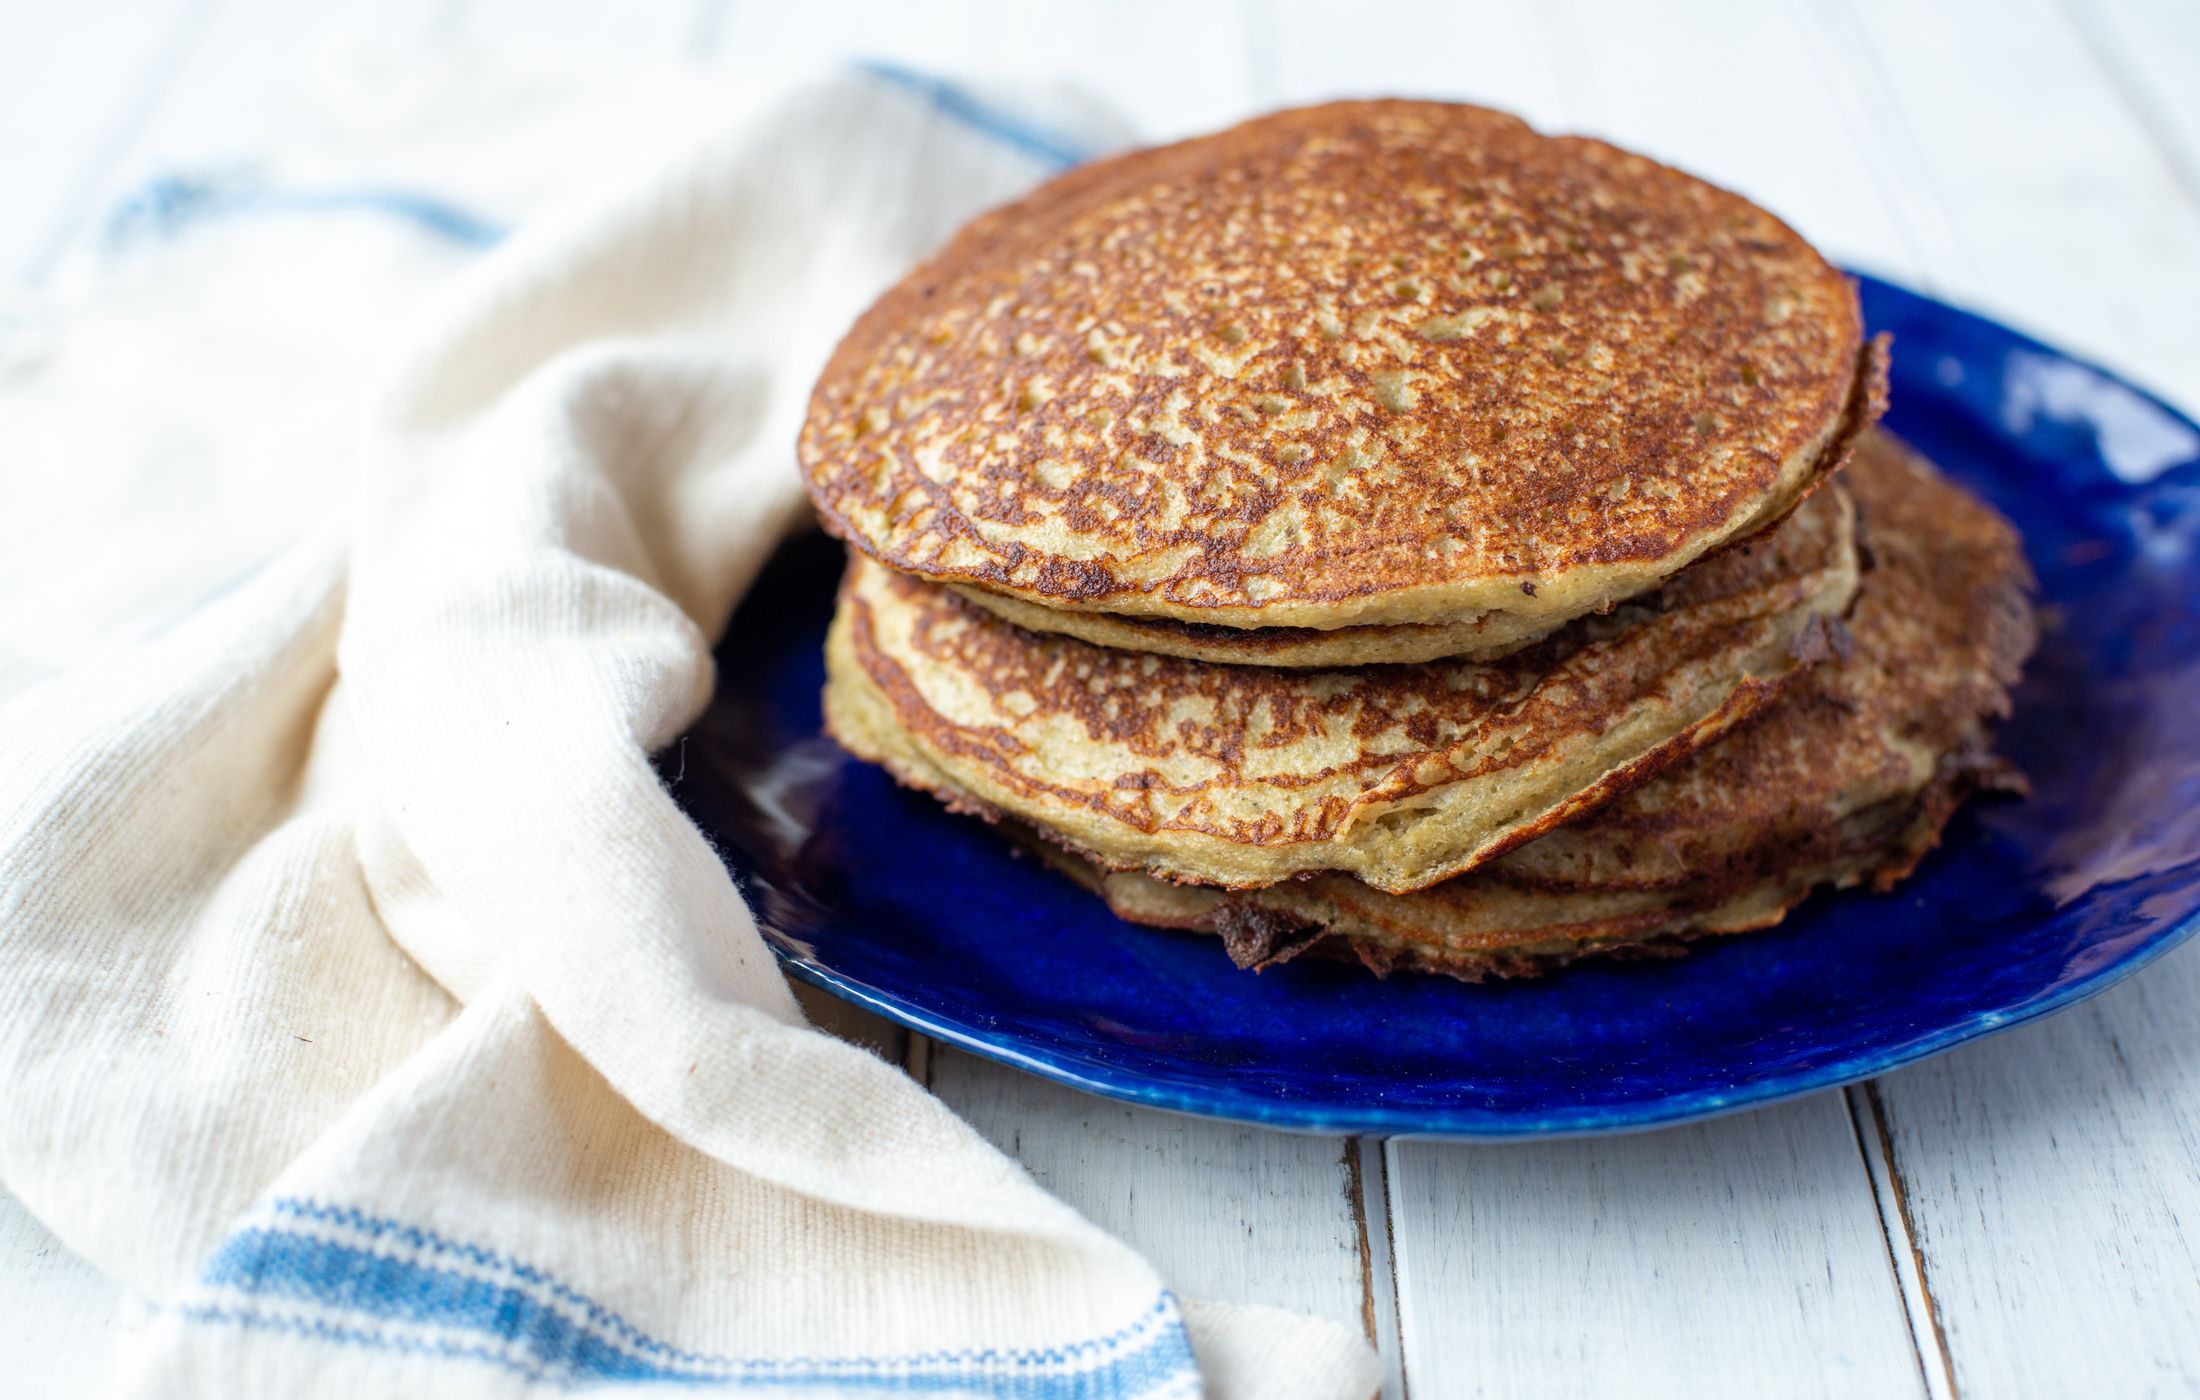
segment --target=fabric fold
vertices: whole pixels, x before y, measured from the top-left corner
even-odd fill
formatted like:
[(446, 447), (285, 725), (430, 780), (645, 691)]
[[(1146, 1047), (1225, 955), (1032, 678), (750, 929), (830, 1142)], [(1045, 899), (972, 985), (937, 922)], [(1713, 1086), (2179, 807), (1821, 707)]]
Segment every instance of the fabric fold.
[(1357, 1331), (1262, 1309), (1182, 1309), (1149, 1264), (1048, 1194), (901, 1071), (807, 1027), (731, 878), (651, 766), (712, 693), (712, 643), (768, 553), (804, 516), (790, 450), (811, 379), (838, 331), (878, 287), (966, 216), (1044, 174), (1043, 161), (906, 82), (858, 74), (814, 86), (491, 255), (428, 311), (364, 418), (329, 448), (357, 455), (343, 532), (317, 532), (153, 637), (17, 695), (0, 713), (1, 1074), (12, 1091), (0, 1178), (65, 1240), (156, 1306), (123, 1371), (130, 1394), (520, 1394), (542, 1389), (713, 1385), (817, 1396), (901, 1389), (960, 1395), (1353, 1397), (1373, 1391), (1373, 1360)]

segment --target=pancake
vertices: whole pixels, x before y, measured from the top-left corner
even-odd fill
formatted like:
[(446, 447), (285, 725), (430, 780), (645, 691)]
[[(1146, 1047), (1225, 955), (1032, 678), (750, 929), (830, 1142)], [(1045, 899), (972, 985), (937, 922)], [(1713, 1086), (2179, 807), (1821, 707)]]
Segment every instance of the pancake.
[[(1227, 664), (1312, 668), (1419, 662), (1449, 658), (1489, 660), (1505, 656), (1557, 630), (1566, 620), (1514, 611), (1483, 612), (1435, 623), (1343, 626), (1329, 629), (1306, 627), (1237, 627), (1156, 617), (1139, 617), (1046, 606), (971, 585), (951, 584), (956, 593), (1026, 629), (1058, 632), (1103, 646)], [(1855, 438), (1877, 418), (1884, 405), (1884, 347), (1874, 345), (1870, 370), (1857, 381), (1847, 415), (1821, 459), (1821, 480), (1847, 462)], [(1758, 528), (1776, 528), (1777, 518)]]
[(1511, 116), (1452, 103), (1347, 102), (1271, 115), (1216, 135), (1094, 163), (975, 221), (858, 320), (820, 377), (798, 448), (809, 489), (828, 528), (892, 569), (1056, 609), (1240, 628), (1458, 625), (1513, 614), (1521, 637), (1642, 592), (1718, 546), (1778, 520), (1833, 462), (1845, 423), (1870, 404), (1877, 366), (1850, 283), (1778, 219), (1737, 196), (1593, 139), (1542, 136)]
[(845, 747), (959, 807), (1025, 820), (1108, 867), (1242, 889), (1313, 871), (1344, 870), (1381, 889), (1407, 892), (1465, 870), (1583, 811), (1714, 738), (1764, 705), (1787, 681), (1843, 643), (1840, 619), (1858, 587), (1852, 507), (1838, 488), (1815, 497), (1765, 539), (1703, 561), (1646, 602), (1584, 619), (1503, 660), (1309, 671), (1232, 667), (1108, 649), (1015, 627), (947, 590), (852, 555), (827, 645), (826, 727)]
[(1867, 884), (1883, 893), (1907, 875), (1936, 842), (1946, 818), (1974, 790), (2010, 787), (2006, 769), (1958, 756), (1919, 800), (1858, 814), (1821, 834), (1809, 860), (1788, 858), (1756, 879), (1688, 891), (1589, 887), (1554, 889), (1514, 882), (1501, 862), (1411, 895), (1389, 895), (1344, 876), (1324, 875), (1244, 895), (1169, 883), (1136, 873), (1112, 872), (1028, 833), (1026, 844), (1102, 897), (1120, 918), (1155, 927), (1218, 933), (1236, 965), (1255, 971), (1310, 953), (1323, 958), (1353, 958), (1381, 977), (1398, 970), (1440, 973), (1467, 981), (1536, 976), (1592, 956), (1675, 956), (1694, 938), (1753, 931), (1776, 925), (1816, 888)]
[(1349, 626), (1331, 629), (1270, 627), (1248, 628), (1052, 608), (966, 585), (950, 585), (957, 594), (1027, 630), (1057, 632), (1102, 646), (1224, 664), (1312, 668), (1419, 662), (1454, 657), (1472, 660), (1495, 659), (1514, 652), (1562, 627), (1565, 622), (1504, 612), (1479, 614), (1441, 623)]
[(1816, 887), (1865, 885), (1884, 892), (1911, 872), (1968, 794), (2021, 786), (2014, 772), (1990, 754), (1986, 741), (2037, 635), (2028, 600), (2030, 577), (2017, 536), (1999, 516), (1884, 435), (1872, 435), (1849, 473), (1873, 564), (1850, 622), (1852, 654), (1802, 676), (1777, 702), (1725, 739), (1588, 815), (1459, 878), (1401, 897), (1334, 874), (1235, 895), (1110, 872), (1053, 847), (1047, 854), (1134, 922), (1221, 932), (1239, 964), (1257, 968), (1307, 952), (1358, 957), (1378, 973), (1402, 966), (1468, 978), (1531, 975), (1591, 954), (1672, 952), (1688, 939), (1773, 926)]

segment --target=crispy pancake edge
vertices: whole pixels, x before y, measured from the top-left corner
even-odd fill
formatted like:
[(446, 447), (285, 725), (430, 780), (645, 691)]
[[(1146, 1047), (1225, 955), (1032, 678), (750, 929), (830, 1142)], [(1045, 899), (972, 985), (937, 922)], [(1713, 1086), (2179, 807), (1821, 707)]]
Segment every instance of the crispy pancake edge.
[[(1784, 225), (1735, 196), (1605, 145), (1579, 138), (1537, 137), (1512, 118), (1446, 104), (1349, 103), (1268, 117), (1214, 137), (1137, 154), (1074, 172), (1016, 203), (983, 217), (858, 321), (821, 380), (802, 439), (805, 474), (828, 527), (894, 568), (1011, 594), (1048, 606), (1244, 626), (1317, 626), (1439, 622), (1475, 612), (1510, 611), (1562, 619), (1640, 591), (1727, 539), (1760, 527), (1784, 511), (1812, 477), (1861, 376), (1862, 334), (1853, 289)], [(1447, 122), (1472, 128), (1472, 140), (1548, 166), (1541, 175), (1556, 185), (1595, 177), (1649, 182), (1699, 222), (1717, 215), (1735, 224), (1719, 236), (1739, 238), (1801, 282), (1780, 295), (1800, 298), (1828, 319), (1810, 329), (1828, 351), (1814, 369), (1791, 375), (1734, 367), (1706, 348), (1705, 355), (1727, 367), (1712, 374), (1742, 374), (1723, 390), (1759, 406), (1758, 417), (1790, 423), (1784, 447), (1741, 474), (1748, 480), (1692, 514), (1675, 504), (1657, 529), (1646, 526), (1620, 538), (1606, 531), (1530, 564), (1472, 569), (1432, 568), (1412, 541), (1364, 540), (1341, 553), (1311, 553), (1293, 564), (1295, 546), (1279, 555), (1298, 576), (1279, 595), (1256, 599), (1244, 590), (1248, 578), (1274, 578), (1282, 566), (1229, 555), (1197, 518), (1187, 528), (1199, 557), (1214, 566), (1181, 564), (1164, 577), (1132, 577), (1139, 548), (1075, 558), (1015, 545), (996, 557), (979, 545), (978, 524), (942, 497), (934, 479), (955, 479), (955, 472), (936, 462), (927, 475), (897, 464), (896, 500), (914, 491), (931, 501), (914, 508), (939, 512), (931, 525), (979, 552), (964, 562), (894, 543), (903, 526), (889, 526), (883, 535), (858, 518), (856, 477), (887, 458), (871, 457), (868, 468), (839, 450), (850, 445), (855, 456), (876, 452), (902, 420), (891, 413), (871, 431), (873, 408), (856, 402), (864, 374), (886, 373), (896, 387), (881, 392), (913, 394), (911, 413), (980, 415), (992, 412), (970, 382), (943, 397), (903, 381), (922, 369), (893, 358), (906, 350), (922, 359), (927, 336), (949, 335), (937, 345), (960, 346), (955, 327), (991, 307), (959, 304), (993, 286), (995, 302), (1027, 271), (1018, 259), (1045, 257), (1047, 229), (1074, 224), (1111, 200), (1148, 198), (1138, 192), (1157, 179), (1164, 185), (1214, 174), (1281, 141), (1318, 145), (1340, 132), (1380, 132), (1388, 125), (1437, 131)], [(1474, 404), (1433, 393), (1417, 414), (1440, 429), (1439, 438), (1481, 443), (1493, 478), (1511, 485), (1476, 489), (1493, 500), (1525, 500), (1516, 483), (1553, 476), (1556, 447), (1529, 449), (1522, 434), (1509, 449), (1481, 442), (1493, 424), (1474, 419)], [(1645, 471), (1688, 482), (1705, 478), (1699, 463), (1683, 464), (1678, 437), (1647, 457), (1645, 445), (1592, 456), (1634, 483)], [(984, 460), (1018, 491), (1033, 490), (1040, 455), (1004, 447)], [(1717, 316), (1705, 307), (1688, 335), (1742, 337), (1747, 318), (1722, 301)], [(1154, 334), (1167, 342), (1155, 354), (1200, 339), (1199, 317), (1156, 314)], [(1519, 287), (1526, 294), (1534, 258), (1546, 259), (1554, 286), (1581, 274), (1546, 247), (1522, 264)], [(1427, 353), (1456, 370), (1479, 354), (1464, 337)], [(1722, 277), (1743, 278), (1739, 253), (1718, 268)], [(1358, 408), (1371, 390), (1356, 379), (1346, 397)], [(1308, 256), (1326, 257), (1313, 230), (1304, 232)], [(1720, 286), (1696, 295), (1746, 297), (1741, 289)], [(1517, 522), (1505, 522), (1509, 540), (1534, 535)], [(1289, 353), (1320, 360), (1310, 340)], [(1369, 549), (1398, 555), (1378, 569)], [(1586, 258), (1603, 266), (1606, 256), (1585, 245)], [(1081, 373), (1079, 350), (1062, 373)], [(1357, 271), (1348, 280), (1355, 296), (1363, 291)], [(1699, 271), (1680, 271), (1673, 276), (1703, 280)], [(1566, 186), (1586, 200), (1596, 191)], [(1268, 461), (1271, 474), (1292, 464)], [(973, 432), (973, 418), (957, 431)]]
[[(1346, 870), (1381, 889), (1405, 893), (1472, 868), (1594, 807), (1700, 748), (1767, 705), (1794, 676), (1832, 654), (1842, 639), (1838, 620), (1857, 590), (1851, 511), (1844, 496), (1827, 504), (1828, 557), (1805, 572), (1741, 594), (1723, 594), (1702, 574), (1711, 610), (1745, 597), (1780, 610), (1744, 623), (1749, 641), (1741, 652), (1717, 651), (1721, 678), (1701, 693), (1666, 671), (1653, 692), (1661, 706), (1640, 705), (1544, 738), (1544, 745), (1566, 745), (1560, 757), (1526, 770), (1518, 767), (1546, 750), (1526, 743), (1497, 769), (1498, 781), (1474, 788), (1462, 779), (1479, 774), (1438, 752), (1400, 763), (1316, 839), (1286, 834), (1266, 841), (1233, 839), (1199, 828), (1141, 829), (1076, 791), (1035, 791), (986, 760), (1007, 736), (955, 728), (931, 711), (921, 692), (873, 640), (858, 581), (873, 576), (884, 586), (923, 590), (933, 586), (864, 573), (878, 566), (853, 558), (828, 641), (827, 727), (847, 749), (886, 766), (900, 780), (967, 807), (997, 809), (1031, 822), (1111, 868), (1144, 870), (1163, 878), (1247, 889), (1313, 870)], [(959, 608), (1012, 636), (1027, 636), (941, 591), (928, 597), (934, 607)], [(1476, 824), (1466, 802), (1496, 801), (1501, 818)], [(1721, 635), (1726, 623), (1691, 617), (1699, 635)], [(1632, 634), (1629, 644), (1648, 649), (1666, 632)]]
[[(1882, 894), (1913, 873), (1961, 803), (1980, 791), (2022, 792), (2022, 776), (1991, 752), (1990, 736), (2039, 634), (2029, 600), (2034, 581), (2015, 533), (2000, 517), (1886, 434), (1876, 434), (1860, 453), (1857, 486), (1866, 520), (1881, 519), (1876, 551), (1896, 561), (1904, 595), (1871, 597), (1878, 574), (1866, 578), (1855, 660), (1815, 673), (1746, 729), (1694, 761), (1695, 774), (1740, 766), (1721, 782), (1747, 789), (1756, 764), (1783, 733), (1815, 734), (1829, 711), (1783, 724), (1791, 706), (1852, 704), (1848, 671), (1930, 664), (1936, 634), (1957, 653), (1914, 694), (1903, 688), (1906, 674), (1885, 674), (1875, 683), (1885, 691), (1844, 722), (1885, 727), (1872, 742), (1889, 753), (1922, 742), (1938, 751), (1918, 789), (1866, 788), (1867, 805), (1831, 824), (1801, 831), (1743, 791), (1715, 817), (1746, 838), (1738, 849), (1692, 852), (1676, 874), (1647, 879), (1576, 867), (1573, 879), (1539, 872), (1533, 846), (1464, 878), (1465, 905), (1484, 925), (1467, 947), (1439, 934), (1441, 888), (1395, 900), (1334, 874), (1242, 894), (1191, 888), (1104, 870), (1066, 850), (1044, 849), (1045, 857), (1133, 922), (1220, 933), (1240, 966), (1259, 967), (1300, 955), (1356, 958), (1380, 974), (1400, 966), (1464, 978), (1533, 976), (1588, 956), (1676, 956), (1690, 939), (1770, 928), (1816, 888), (1866, 885)], [(1629, 817), (1653, 789), (1645, 788), (1591, 818), (1606, 842), (1637, 853), (1701, 826)], [(1854, 779), (1835, 768), (1810, 799), (1835, 804)], [(1920, 590), (1938, 590), (1953, 599), (1925, 626), (1933, 605)], [(1658, 785), (1671, 789), (1692, 773), (1675, 768)], [(1544, 847), (1574, 834), (1562, 828), (1547, 835)]]

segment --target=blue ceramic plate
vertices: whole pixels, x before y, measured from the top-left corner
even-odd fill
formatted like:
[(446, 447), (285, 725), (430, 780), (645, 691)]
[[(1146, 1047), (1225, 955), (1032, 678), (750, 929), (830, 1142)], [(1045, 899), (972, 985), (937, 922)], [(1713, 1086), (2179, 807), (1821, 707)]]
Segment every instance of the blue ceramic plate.
[(989, 831), (845, 756), (820, 735), (821, 643), (839, 565), (839, 547), (814, 535), (785, 547), (742, 608), (714, 704), (692, 734), (676, 792), (721, 849), (793, 973), (927, 1035), (1092, 1092), (1151, 1105), (1303, 1130), (1510, 1138), (1645, 1128), (1772, 1101), (1873, 1075), (2080, 1001), (2166, 951), (2200, 924), (2200, 615), (2200, 429), (2140, 391), (2011, 331), (1882, 282), (1863, 280), (1867, 321), (1896, 335), (1891, 427), (2016, 520), (2042, 582), (2047, 627), (2000, 745), (2033, 779), (2029, 800), (1974, 803), (1915, 877), (1890, 896), (1819, 895), (1772, 932), (1700, 943), (1686, 959), (1581, 966), (1539, 981), (1475, 986), (1410, 974), (1379, 982), (1353, 967), (1300, 961), (1256, 976), (1233, 968), (1217, 939), (1135, 928)]

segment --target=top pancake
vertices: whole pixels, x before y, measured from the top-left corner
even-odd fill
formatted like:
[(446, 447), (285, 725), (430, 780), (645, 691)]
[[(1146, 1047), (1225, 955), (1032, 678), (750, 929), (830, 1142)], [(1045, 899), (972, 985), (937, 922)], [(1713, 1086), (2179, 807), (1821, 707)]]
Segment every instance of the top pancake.
[(1638, 593), (1723, 541), (1779, 518), (1809, 486), (1857, 391), (1866, 355), (1854, 289), (1792, 230), (1747, 201), (1647, 159), (1583, 137), (1543, 137), (1512, 117), (1472, 107), (1392, 100), (1280, 112), (1219, 134), (1084, 166), (972, 224), (858, 320), (821, 377), (799, 447), (810, 489), (829, 527), (890, 568), (1061, 608), (1249, 628), (1433, 624), (1499, 611), (1558, 621)]

